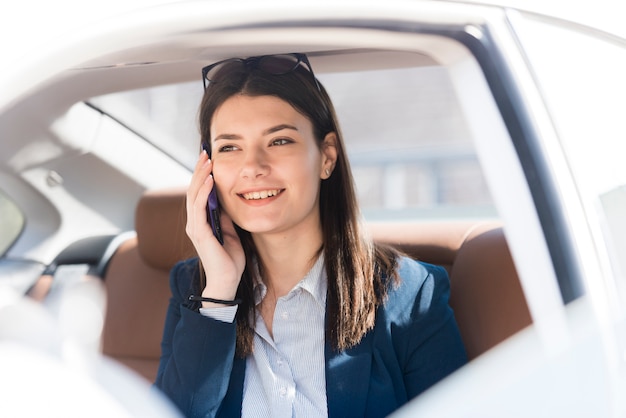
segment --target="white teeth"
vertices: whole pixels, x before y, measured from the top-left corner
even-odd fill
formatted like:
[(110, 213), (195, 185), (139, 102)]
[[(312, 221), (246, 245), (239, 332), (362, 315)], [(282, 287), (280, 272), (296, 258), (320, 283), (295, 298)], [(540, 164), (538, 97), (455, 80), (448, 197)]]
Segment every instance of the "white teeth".
[(264, 199), (268, 197), (276, 196), (279, 192), (279, 190), (267, 190), (263, 191), (247, 193), (246, 193), (242, 195), (246, 200), (257, 200)]

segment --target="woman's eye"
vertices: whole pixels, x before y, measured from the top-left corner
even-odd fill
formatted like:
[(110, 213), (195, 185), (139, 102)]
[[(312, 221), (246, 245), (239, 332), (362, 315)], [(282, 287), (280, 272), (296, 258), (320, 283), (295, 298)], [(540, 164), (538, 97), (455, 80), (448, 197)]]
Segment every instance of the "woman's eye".
[(276, 138), (278, 139), (274, 139), (271, 143), (271, 146), (276, 146), (276, 145), (280, 146), (281, 145), (285, 145), (293, 142), (292, 140), (285, 138)]
[(230, 152), (235, 150), (238, 148), (234, 145), (225, 145), (218, 148), (218, 152)]

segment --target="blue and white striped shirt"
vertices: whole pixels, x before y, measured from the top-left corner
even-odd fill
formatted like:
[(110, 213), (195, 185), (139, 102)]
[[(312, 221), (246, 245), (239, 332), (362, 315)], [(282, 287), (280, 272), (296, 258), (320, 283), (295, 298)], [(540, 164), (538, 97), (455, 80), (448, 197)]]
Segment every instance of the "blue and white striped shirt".
[[(322, 254), (307, 275), (286, 295), (277, 300), (272, 326), (273, 338), (269, 333), (261, 316), (257, 311), (253, 354), (247, 358), (242, 410), (242, 417), (327, 417), (324, 346), (325, 342), (324, 328), (327, 282)], [(200, 309), (201, 314), (232, 323), (236, 313), (236, 307)], [(267, 289), (262, 282), (255, 285), (255, 302), (257, 306), (266, 295)]]

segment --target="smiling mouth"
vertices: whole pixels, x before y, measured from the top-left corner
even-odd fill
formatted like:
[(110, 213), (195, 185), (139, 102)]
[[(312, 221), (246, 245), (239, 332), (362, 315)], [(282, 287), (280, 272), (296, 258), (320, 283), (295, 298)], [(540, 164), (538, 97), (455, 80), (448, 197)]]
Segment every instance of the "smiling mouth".
[(271, 189), (273, 190), (268, 190), (252, 192), (248, 193), (240, 194), (240, 196), (247, 200), (259, 200), (264, 199), (275, 196), (281, 193), (283, 189)]

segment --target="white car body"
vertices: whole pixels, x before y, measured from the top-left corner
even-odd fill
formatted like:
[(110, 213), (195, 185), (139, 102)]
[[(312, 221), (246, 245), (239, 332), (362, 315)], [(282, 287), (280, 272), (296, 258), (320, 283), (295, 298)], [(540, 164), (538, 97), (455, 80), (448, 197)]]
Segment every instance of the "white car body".
[[(21, 275), (20, 260), (34, 260), (45, 266), (67, 245), (83, 237), (132, 230), (132, 208), (141, 189), (185, 185), (191, 172), (153, 147), (148, 147), (82, 102), (92, 97), (133, 88), (198, 80), (201, 66), (226, 57), (297, 51), (309, 52), (316, 75), (334, 71), (334, 65), (363, 66), (371, 53), (398, 65), (441, 65), (450, 76), (507, 237), (534, 324), (483, 355), (398, 411), (394, 416), (481, 417), (625, 416), (626, 408), (626, 347), (623, 251), (624, 223), (601, 207), (601, 195), (626, 183), (625, 172), (602, 173), (600, 167), (618, 168), (625, 151), (623, 101), (626, 96), (626, 31), (617, 2), (573, 3), (470, 1), (257, 2), (181, 1), (150, 6), (143, 2), (125, 2), (91, 10), (83, 4), (77, 11), (85, 19), (35, 19), (21, 46), (12, 46), (0, 60), (0, 187), (23, 211), (29, 222), (4, 257), (0, 270), (8, 278)], [(53, 173), (65, 168), (62, 182), (76, 182), (84, 165), (98, 171), (99, 182), (77, 185), (78, 195), (56, 186)], [(334, 59), (330, 51), (356, 50), (352, 61)], [(123, 207), (110, 198), (114, 189), (122, 196)], [(117, 183), (111, 172), (133, 181)]]

